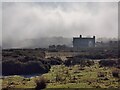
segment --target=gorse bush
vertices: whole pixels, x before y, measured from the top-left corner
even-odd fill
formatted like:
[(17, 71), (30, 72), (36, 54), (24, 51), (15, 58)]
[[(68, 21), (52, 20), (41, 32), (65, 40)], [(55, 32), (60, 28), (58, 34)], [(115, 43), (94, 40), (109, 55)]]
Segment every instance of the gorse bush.
[(3, 70), (2, 74), (5, 75), (17, 75), (15, 74), (19, 75), (22, 74), (26, 74), (41, 73), (45, 73), (49, 71), (50, 67), (50, 65), (48, 64), (44, 64), (40, 61), (33, 61), (23, 62), (12, 60), (10, 60), (6, 61), (8, 60), (2, 62), (2, 72)]
[(101, 60), (100, 62), (99, 60), (99, 65), (102, 67), (108, 67), (117, 66), (118, 64), (119, 63), (115, 60)]
[(67, 66), (78, 65), (79, 65), (83, 67), (88, 66), (94, 65), (94, 61), (80, 58), (75, 56), (75, 57), (70, 58), (63, 63)]
[(46, 83), (47, 80), (42, 76), (40, 77), (39, 78), (39, 79), (35, 81), (36, 85), (35, 89), (38, 90), (40, 90), (46, 88), (47, 84)]
[(11, 50), (9, 51), (3, 51), (2, 58), (2, 72), (3, 70), (2, 74), (5, 75), (15, 75), (32, 74), (41, 73), (39, 74), (47, 73), (50, 69), (52, 64), (53, 65), (59, 65), (63, 63), (61, 59), (59, 58), (51, 58), (45, 59), (44, 56), (45, 53), (43, 52), (39, 52), (40, 55), (38, 55), (38, 52), (33, 50)]
[(118, 78), (120, 78), (120, 70), (116, 70), (118, 69), (112, 71), (112, 76)]
[(98, 72), (98, 77), (103, 77), (107, 76), (107, 72)]

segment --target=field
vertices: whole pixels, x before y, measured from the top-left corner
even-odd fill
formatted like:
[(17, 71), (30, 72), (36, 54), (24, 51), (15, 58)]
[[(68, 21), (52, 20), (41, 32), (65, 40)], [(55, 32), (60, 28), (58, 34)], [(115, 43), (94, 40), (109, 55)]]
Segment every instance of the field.
[[(1, 83), (2, 81), (2, 88), (35, 88), (39, 86), (37, 81), (42, 82), (40, 83), (44, 84), (46, 89), (51, 88), (101, 88), (120, 88), (120, 58), (118, 58), (119, 55), (117, 46), (112, 48), (101, 48), (87, 49), (75, 52), (71, 51), (62, 51), (52, 52), (46, 49), (18, 49), (2, 50), (2, 73), (5, 77), (3, 76), (0, 80)], [(33, 76), (29, 78), (26, 78), (20, 75), (32, 75), (34, 74), (40, 74), (40, 76)]]
[(0, 79), (0, 90), (1, 90), (2, 86), (2, 79)]
[[(119, 84), (120, 78), (117, 78), (112, 76), (112, 71), (117, 68), (110, 67), (112, 68), (104, 67), (99, 67), (99, 65), (96, 61), (96, 64), (92, 66), (88, 67), (82, 67), (81, 69), (80, 65), (76, 65), (69, 67), (62, 65), (56, 65), (52, 66), (49, 72), (45, 74), (41, 75), (46, 79), (47, 84), (47, 88), (118, 88), (120, 87)], [(11, 76), (3, 79), (3, 85), (1, 86), (5, 87), (20, 88), (35, 88), (36, 84), (35, 85), (35, 80), (37, 80), (40, 76), (30, 78), (26, 78), (19, 76)], [(99, 76), (99, 74), (100, 72), (105, 73), (103, 76)]]

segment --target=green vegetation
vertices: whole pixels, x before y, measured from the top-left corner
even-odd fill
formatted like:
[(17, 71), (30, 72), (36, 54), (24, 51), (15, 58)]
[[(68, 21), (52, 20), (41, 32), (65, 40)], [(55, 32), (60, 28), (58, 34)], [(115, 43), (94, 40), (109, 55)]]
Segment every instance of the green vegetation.
[(38, 90), (40, 90), (46, 88), (47, 84), (46, 83), (46, 79), (43, 77), (41, 77), (35, 81), (36, 85), (35, 89)]
[[(66, 60), (61, 61), (63, 60), (59, 57), (58, 59), (59, 54), (58, 53), (55, 57), (45, 58), (45, 51), (47, 50), (29, 49), (18, 49), (12, 50), (14, 49), (7, 50), (3, 50), (2, 59), (2, 67), (3, 75), (13, 75), (15, 76), (10, 76), (4, 77), (0, 79), (0, 82), (2, 82), (2, 87), (5, 88), (34, 88), (38, 89), (43, 88), (89, 88), (120, 88), (119, 84), (120, 82), (120, 59), (116, 59), (118, 58), (118, 52), (117, 48), (105, 48), (103, 49), (99, 48), (96, 48), (92, 49), (88, 49), (79, 51), (80, 54), (76, 56), (67, 57), (69, 53), (65, 52), (62, 54), (66, 53)], [(17, 76), (20, 75), (34, 75), (33, 74), (42, 75), (29, 78), (25, 78), (21, 76)], [(40, 87), (43, 86), (45, 87)]]
[[(3, 68), (2, 67), (3, 73), (2, 71), (3, 75), (19, 75), (26, 74), (41, 73), (45, 73), (49, 71), (50, 67), (50, 65), (48, 64), (44, 64), (40, 61), (35, 61), (37, 60), (33, 61), (23, 62), (11, 60), (7, 60), (2, 62)], [(9, 67), (9, 71), (8, 69)]]
[[(66, 67), (63, 65), (55, 67), (57, 66), (54, 66), (52, 67), (50, 72), (46, 74), (43, 75), (49, 80), (48, 87), (46, 88), (75, 88), (73, 87), (80, 88), (107, 88), (111, 87), (118, 88), (119, 78), (114, 78), (111, 73), (112, 73), (113, 68), (106, 68), (108, 67), (104, 68), (104, 67), (99, 68), (99, 67), (96, 63), (96, 65), (90, 67), (86, 67), (82, 68), (78, 65), (77, 65), (70, 67)], [(100, 77), (98, 76), (99, 72), (105, 72), (107, 73), (104, 77)]]
[(0, 79), (0, 90), (1, 90), (2, 86), (2, 79)]
[[(48, 81), (46, 81), (47, 85), (47, 88), (112, 88), (116, 88), (120, 87), (118, 83), (120, 82), (120, 79), (118, 77), (114, 77), (111, 72), (117, 68), (109, 67), (99, 67), (99, 63), (98, 62), (94, 65), (89, 67), (88, 66), (84, 67), (79, 66), (81, 65), (76, 65), (69, 67), (67, 67), (63, 65), (56, 65), (52, 66), (49, 72), (45, 74), (41, 75)], [(26, 78), (18, 76), (12, 76), (3, 79), (3, 87), (7, 87), (22, 88), (35, 88), (36, 86), (36, 80), (39, 80), (39, 77)]]
[(15, 76), (17, 75), (13, 76), (10, 76), (6, 78), (3, 79), (2, 88), (35, 88), (35, 84), (34, 79), (26, 78), (19, 76)]

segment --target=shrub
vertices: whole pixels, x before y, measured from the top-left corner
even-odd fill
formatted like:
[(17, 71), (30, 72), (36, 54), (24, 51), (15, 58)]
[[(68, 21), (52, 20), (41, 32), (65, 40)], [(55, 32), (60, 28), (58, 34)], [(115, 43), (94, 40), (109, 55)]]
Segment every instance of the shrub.
[(47, 84), (46, 83), (46, 79), (44, 77), (40, 77), (39, 79), (35, 81), (36, 85), (35, 89), (38, 90), (46, 88)]
[(120, 71), (119, 70), (115, 70), (113, 71), (112, 72), (112, 76), (118, 78), (120, 78)]
[(99, 61), (100, 66), (106, 67), (110, 67), (115, 66), (118, 64), (116, 60), (103, 60)]
[(107, 74), (107, 72), (98, 72), (98, 77), (105, 77)]
[(2, 74), (5, 75), (17, 75), (24, 74), (28, 75), (26, 74), (40, 73), (42, 74), (48, 72), (50, 68), (50, 65), (49, 64), (45, 64), (40, 61), (36, 61), (38, 60), (34, 61), (23, 62), (12, 60), (4, 60), (6, 61), (2, 61), (2, 72), (3, 70)]
[(82, 67), (89, 66), (90, 66), (94, 65), (94, 61), (85, 59), (82, 58), (82, 60), (80, 57), (74, 56), (76, 57), (67, 58), (69, 59), (64, 62), (64, 63), (66, 66), (79, 65)]
[(63, 63), (63, 62), (60, 58), (56, 57), (58, 58), (50, 57), (52, 58), (48, 58), (48, 60), (47, 60), (50, 65), (59, 65)]

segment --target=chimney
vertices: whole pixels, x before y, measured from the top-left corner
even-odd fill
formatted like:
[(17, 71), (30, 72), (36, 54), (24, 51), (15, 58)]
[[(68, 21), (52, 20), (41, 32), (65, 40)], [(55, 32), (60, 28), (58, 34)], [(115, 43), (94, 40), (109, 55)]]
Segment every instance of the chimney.
[(80, 35), (80, 38), (82, 38), (82, 35)]

